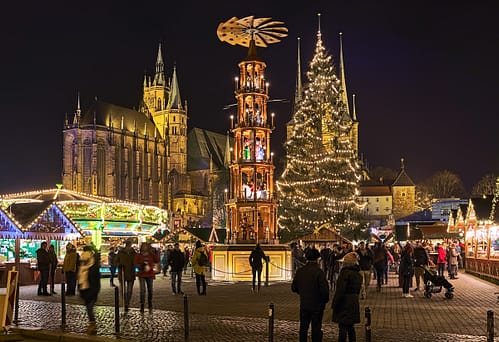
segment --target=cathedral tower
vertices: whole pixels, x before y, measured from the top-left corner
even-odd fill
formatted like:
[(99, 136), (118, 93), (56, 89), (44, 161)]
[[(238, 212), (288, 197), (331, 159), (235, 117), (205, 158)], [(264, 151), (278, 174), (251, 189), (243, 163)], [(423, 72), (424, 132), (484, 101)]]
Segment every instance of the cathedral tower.
[(142, 111), (147, 115), (151, 116), (162, 137), (166, 142), (169, 161), (169, 167), (170, 171), (174, 169), (178, 174), (185, 174), (187, 170), (187, 109), (182, 106), (176, 70), (176, 66), (174, 68), (171, 82), (168, 84), (165, 79), (164, 68), (164, 63), (162, 55), (161, 44), (159, 44), (154, 77), (152, 80), (146, 76), (144, 77), (143, 96), (143, 107)]

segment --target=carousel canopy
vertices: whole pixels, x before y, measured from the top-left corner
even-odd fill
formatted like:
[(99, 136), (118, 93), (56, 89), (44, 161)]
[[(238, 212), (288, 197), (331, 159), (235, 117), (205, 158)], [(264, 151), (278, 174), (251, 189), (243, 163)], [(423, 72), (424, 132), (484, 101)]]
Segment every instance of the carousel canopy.
[(99, 230), (105, 235), (128, 236), (144, 234), (148, 235), (153, 234), (160, 228), (164, 228), (168, 219), (166, 211), (156, 207), (148, 206), (80, 193), (63, 189), (50, 189), (46, 190), (0, 196), (0, 237), (12, 236), (17, 238), (20, 233), (24, 238), (33, 239), (44, 239), (48, 240), (75, 239), (90, 233), (94, 230)]

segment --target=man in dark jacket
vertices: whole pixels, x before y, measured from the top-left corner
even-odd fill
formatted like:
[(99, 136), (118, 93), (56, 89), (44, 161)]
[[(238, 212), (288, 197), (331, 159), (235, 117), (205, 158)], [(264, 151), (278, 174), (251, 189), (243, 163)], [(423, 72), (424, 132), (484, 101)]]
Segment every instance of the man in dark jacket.
[(267, 261), (266, 256), (264, 252), (259, 243), (257, 243), (254, 249), (251, 253), (249, 257), (249, 262), (252, 269), (252, 291), (255, 292), (255, 288), (256, 276), (258, 279), (258, 292), (260, 291), (261, 283), (261, 275), (263, 267), (263, 260)]
[(423, 279), (423, 288), (424, 286), (424, 267), (429, 265), (429, 255), (427, 249), (424, 248), (421, 241), (417, 241), (417, 245), (414, 249), (414, 272), (416, 280), (416, 287), (414, 291), (420, 290), (421, 279)]
[(332, 303), (332, 321), (338, 323), (339, 327), (339, 333), (338, 342), (344, 342), (347, 338), (347, 334), (350, 342), (356, 341), (356, 336), (353, 324), (360, 323), (360, 312), (359, 295), (362, 285), (362, 277), (359, 272), (358, 259), (358, 255), (354, 252), (350, 252), (343, 257), (343, 265), (338, 278), (334, 297)]
[(325, 244), (321, 250), (320, 251), (321, 267), (324, 272), (325, 272), (327, 278), (329, 266), (329, 258), (332, 251), (328, 244)]
[(118, 277), (124, 297), (125, 311), (128, 311), (133, 291), (134, 281), (136, 277), (135, 270), (134, 260), (136, 252), (132, 246), (132, 241), (128, 239), (125, 243), (125, 247), (120, 249), (120, 250), (116, 256), (115, 263), (118, 268)]
[(292, 291), (300, 294), (300, 319), (299, 342), (306, 342), (309, 325), (311, 324), (312, 328), (312, 342), (322, 341), (322, 322), (325, 306), (329, 299), (329, 286), (325, 274), (320, 268), (317, 261), (320, 256), (319, 250), (310, 247), (305, 256), (307, 260), (306, 265), (298, 269), (292, 283)]
[(40, 296), (49, 296), (50, 294), (47, 288), (49, 276), (50, 262), (50, 256), (47, 249), (47, 242), (43, 241), (40, 247), (36, 252), (37, 256), (37, 266), (39, 273), (40, 280), (39, 281), (38, 290), (37, 294)]
[(173, 250), (171, 250), (168, 260), (169, 264), (171, 268), (171, 280), (172, 292), (174, 295), (178, 294), (182, 295), (184, 294), (181, 289), (182, 273), (184, 266), (185, 256), (184, 258), (184, 253), (180, 250), (179, 243), (175, 243)]

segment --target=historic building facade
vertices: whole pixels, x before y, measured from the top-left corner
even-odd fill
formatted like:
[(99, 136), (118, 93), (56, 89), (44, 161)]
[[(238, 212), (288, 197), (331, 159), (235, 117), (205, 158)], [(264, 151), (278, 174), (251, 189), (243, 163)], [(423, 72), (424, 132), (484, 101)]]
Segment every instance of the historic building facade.
[[(146, 205), (154, 205), (172, 212), (172, 224), (179, 227), (208, 221), (206, 216), (212, 212), (209, 187), (211, 183), (210, 165), (207, 166), (208, 171), (203, 174), (203, 181), (199, 181), (199, 169), (195, 169), (191, 177), (188, 165), (187, 104), (182, 104), (176, 70), (174, 66), (170, 82), (166, 81), (161, 45), (158, 50), (154, 76), (144, 75), (143, 95), (138, 111), (97, 100), (82, 111), (79, 96), (76, 112), (72, 118), (67, 118), (63, 130), (63, 160), (62, 181), (64, 188), (86, 193), (136, 202)], [(192, 148), (199, 149), (199, 145), (192, 144)], [(218, 163), (217, 168), (223, 168), (223, 164)], [(198, 164), (194, 158), (190, 164)], [(205, 155), (214, 155), (209, 150)]]

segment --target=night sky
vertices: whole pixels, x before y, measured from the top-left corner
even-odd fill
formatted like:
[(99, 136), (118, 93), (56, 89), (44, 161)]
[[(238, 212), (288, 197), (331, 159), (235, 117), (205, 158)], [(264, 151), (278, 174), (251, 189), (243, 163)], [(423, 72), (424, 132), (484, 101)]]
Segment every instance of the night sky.
[(144, 72), (153, 73), (158, 44), (162, 42), (167, 78), (176, 64), (182, 100), (188, 100), (189, 128), (198, 127), (225, 133), (229, 125), (230, 110), (222, 109), (233, 102), (234, 78), (238, 73), (237, 63), (246, 56), (246, 48), (219, 42), (216, 33), (218, 24), (234, 16), (240, 18), (251, 15), (284, 21), (290, 33), (282, 42), (257, 51), (266, 63), (271, 99), (287, 100), (269, 105), (269, 112), (276, 112), (276, 129), (272, 137), (272, 149), (282, 161), (285, 124), (290, 118), (296, 75), (297, 37), (301, 38), (302, 71), (306, 71), (313, 54), (318, 26), (317, 13), (321, 13), (321, 31), (325, 46), (338, 62), (338, 34), (342, 31), (348, 93), (356, 93), (358, 118), (360, 122), (360, 151), (370, 167), (382, 166), (398, 170), (401, 157), (405, 159), (406, 170), (416, 183), (437, 171), (446, 169), (460, 175), (468, 191), (485, 173), (499, 173), (498, 105), (499, 47), (498, 5), (488, 1), (330, 1), (132, 1), (68, 1), (64, 2), (46, 1), (11, 2), (3, 7), (0, 23), (0, 147), (0, 194), (52, 187), (60, 181), (62, 158), (62, 129), (66, 113), (72, 115), (80, 91), (83, 111), (96, 96), (101, 100), (130, 108), (137, 107), (141, 96)]

